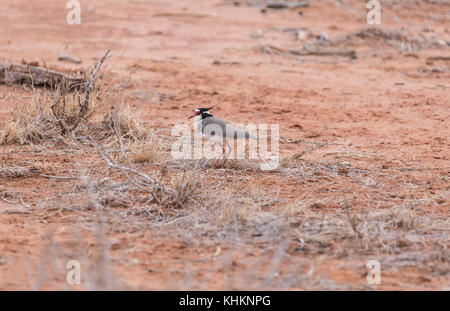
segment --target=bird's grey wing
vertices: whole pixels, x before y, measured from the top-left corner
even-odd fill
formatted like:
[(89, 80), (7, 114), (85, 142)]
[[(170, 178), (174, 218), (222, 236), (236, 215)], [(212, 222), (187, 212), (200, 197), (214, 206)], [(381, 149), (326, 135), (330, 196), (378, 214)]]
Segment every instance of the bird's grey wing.
[[(256, 137), (243, 130), (237, 128), (232, 124), (228, 121), (213, 117), (209, 117), (202, 120), (202, 132), (209, 136), (215, 136), (214, 129), (217, 131), (221, 131), (222, 135), (228, 138), (241, 138), (258, 139)], [(205, 133), (205, 127), (207, 132)]]
[(248, 133), (248, 132), (235, 127), (232, 123), (228, 122), (228, 121), (213, 117), (212, 118), (208, 118), (203, 121), (207, 121), (207, 124), (215, 124), (220, 127), (221, 130), (225, 137), (225, 134), (228, 139), (232, 138), (242, 138), (257, 139), (256, 137)]
[(208, 135), (214, 136), (216, 131), (221, 131), (222, 135), (226, 134), (225, 133), (226, 127), (227, 124), (231, 124), (229, 122), (224, 120), (213, 117), (209, 117), (202, 120), (202, 132)]

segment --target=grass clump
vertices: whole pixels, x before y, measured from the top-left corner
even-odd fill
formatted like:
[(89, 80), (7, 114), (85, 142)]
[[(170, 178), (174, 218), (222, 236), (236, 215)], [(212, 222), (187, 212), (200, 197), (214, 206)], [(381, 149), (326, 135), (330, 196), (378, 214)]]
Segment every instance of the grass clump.
[(6, 123), (4, 127), (0, 131), (0, 145), (13, 144), (20, 144), (22, 145), (36, 143), (40, 143), (49, 138), (58, 135), (58, 131), (56, 126), (54, 117), (49, 109), (48, 100), (47, 102), (48, 97), (44, 95), (42, 91), (35, 91), (32, 101), (28, 104), (19, 107), (17, 106), (13, 108), (11, 120)]

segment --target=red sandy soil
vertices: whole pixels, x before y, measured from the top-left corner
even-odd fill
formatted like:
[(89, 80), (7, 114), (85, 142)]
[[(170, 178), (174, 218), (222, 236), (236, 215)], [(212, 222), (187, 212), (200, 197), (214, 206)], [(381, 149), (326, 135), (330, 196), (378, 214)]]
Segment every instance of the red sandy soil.
[[(82, 1), (82, 25), (67, 25), (65, 1), (15, 0), (3, 3), (0, 13), (1, 59), (10, 62), (35, 62), (52, 69), (64, 71), (86, 70), (109, 48), (114, 56), (108, 61), (108, 70), (131, 85), (124, 91), (124, 101), (138, 110), (143, 118), (154, 126), (166, 128), (185, 121), (195, 107), (218, 105), (214, 111), (217, 116), (241, 123), (254, 122), (280, 125), (280, 135), (287, 138), (339, 143), (308, 157), (310, 161), (339, 154), (338, 160), (351, 162), (353, 166), (375, 171), (392, 170), (392, 177), (383, 179), (385, 186), (374, 190), (342, 179), (337, 180), (317, 179), (313, 182), (258, 172), (246, 176), (242, 182), (236, 174), (230, 174), (229, 180), (237, 194), (243, 186), (263, 190), (285, 203), (306, 198), (330, 203), (339, 194), (335, 190), (345, 190), (353, 205), (373, 209), (407, 204), (417, 199), (419, 212), (449, 217), (450, 131), (450, 73), (448, 60), (426, 61), (429, 56), (449, 56), (449, 46), (429, 47), (407, 52), (378, 43), (358, 44), (348, 47), (356, 50), (357, 59), (339, 56), (299, 56), (262, 52), (263, 46), (297, 50), (301, 45), (292, 34), (274, 28), (306, 28), (318, 36), (324, 31), (330, 39), (368, 28), (387, 30), (395, 29), (416, 37), (420, 33), (449, 42), (449, 4), (414, 3), (409, 1), (384, 8), (381, 25), (368, 26), (365, 18), (366, 10), (363, 1), (336, 1), (344, 7), (338, 7), (331, 1), (310, 1), (310, 7), (297, 10), (270, 10), (265, 13), (242, 2), (238, 7), (229, 1), (173, 1), (111, 0)], [(0, 290), (73, 288), (65, 283), (65, 262), (74, 256), (90, 267), (92, 284), (109, 287), (102, 259), (94, 263), (96, 236), (108, 235), (109, 269), (113, 271), (117, 289), (247, 289), (270, 288), (265, 282), (237, 280), (231, 276), (242, 273), (251, 275), (251, 267), (258, 261), (264, 271), (270, 270), (270, 261), (278, 246), (266, 249), (245, 247), (223, 243), (196, 243), (181, 235), (162, 240), (137, 217), (131, 218), (124, 231), (114, 230), (101, 233), (72, 228), (79, 213), (55, 211), (46, 215), (33, 209), (25, 213), (0, 213)], [(383, 269), (383, 283), (377, 286), (366, 285), (366, 258), (341, 258), (332, 254), (304, 254), (296, 251), (279, 269), (281, 274), (298, 270), (298, 274), (307, 274), (311, 266), (304, 261), (317, 263), (313, 273), (316, 279), (325, 278), (334, 283), (320, 287), (331, 289), (337, 284), (356, 289), (442, 289), (449, 287), (448, 258), (441, 274), (430, 276), (426, 267), (412, 266)], [(74, 201), (64, 195), (71, 182), (35, 176), (15, 179), (0, 178), (0, 190), (21, 193), (24, 201), (34, 207), (42, 206), (50, 198), (69, 208)], [(66, 176), (77, 170), (73, 163), (90, 163), (90, 154), (47, 155), (14, 145), (0, 146), (1, 163), (35, 162), (47, 166), (54, 175)], [(30, 100), (31, 91), (18, 86), (0, 85), (0, 125), (8, 120), (13, 106)], [(280, 142), (280, 151), (285, 158), (309, 149), (309, 145)], [(59, 51), (82, 59), (82, 65), (57, 61)], [(165, 100), (142, 100), (138, 95), (143, 92), (161, 95)], [(310, 289), (295, 283), (281, 287), (285, 289)], [(0, 209), (7, 210), (9, 203), (0, 200)], [(340, 204), (329, 204), (329, 209), (338, 209)], [(412, 188), (404, 187), (405, 182), (419, 186)], [(85, 284), (75, 289), (94, 288)], [(409, 169), (400, 174), (397, 168)]]

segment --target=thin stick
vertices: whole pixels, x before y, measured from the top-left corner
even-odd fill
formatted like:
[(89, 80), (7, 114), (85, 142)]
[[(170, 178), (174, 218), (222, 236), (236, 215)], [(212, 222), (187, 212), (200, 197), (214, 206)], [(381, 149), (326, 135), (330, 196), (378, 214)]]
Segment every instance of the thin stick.
[(89, 101), (89, 97), (94, 85), (95, 80), (96, 76), (103, 64), (109, 57), (110, 50), (108, 50), (98, 63), (94, 71), (91, 75), (87, 83), (87, 86), (85, 90), (85, 95), (83, 104), (82, 104), (78, 114), (77, 118), (73, 124), (68, 128), (68, 131), (73, 131), (78, 125), (81, 120), (85, 115), (87, 113)]

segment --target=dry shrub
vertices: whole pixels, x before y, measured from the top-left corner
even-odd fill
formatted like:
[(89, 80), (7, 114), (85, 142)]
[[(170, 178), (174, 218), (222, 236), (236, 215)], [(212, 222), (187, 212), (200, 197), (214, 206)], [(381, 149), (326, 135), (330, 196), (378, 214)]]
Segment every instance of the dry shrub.
[(54, 102), (55, 93), (42, 89), (34, 89), (32, 98), (30, 102), (19, 107), (14, 107), (12, 111), (12, 117), (10, 121), (6, 123), (0, 131), (0, 144), (19, 144), (23, 145), (36, 143), (37, 144), (47, 141), (61, 138), (68, 128), (76, 123), (77, 127), (90, 128), (88, 121), (97, 110), (97, 100), (90, 100), (85, 112), (81, 117), (79, 111), (80, 107), (78, 103), (80, 100), (80, 96), (74, 93), (65, 95), (56, 106)]
[(62, 135), (76, 130), (79, 125), (85, 123), (94, 113), (101, 102), (105, 102), (109, 97), (108, 86), (105, 82), (99, 86), (95, 84), (97, 75), (103, 63), (108, 57), (109, 50), (105, 55), (91, 71), (88, 79), (83, 79), (85, 82), (75, 86), (66, 80), (55, 86), (52, 86), (48, 92), (43, 89), (37, 89), (33, 87), (33, 94), (31, 102), (19, 108), (15, 107), (12, 113), (14, 117), (4, 127), (0, 133), (0, 144), (9, 144), (16, 143), (23, 144), (40, 143), (46, 140), (58, 138)]
[(153, 187), (152, 194), (154, 201), (164, 208), (184, 208), (186, 203), (196, 195), (200, 193), (201, 184), (194, 174), (196, 170), (193, 170), (189, 173), (185, 170), (180, 174), (173, 176), (168, 183), (163, 182), (167, 175), (167, 171), (164, 167), (160, 172), (160, 176)]
[(79, 85), (74, 87), (65, 81), (57, 86), (51, 107), (53, 114), (58, 120), (62, 132), (65, 133), (71, 132), (75, 130), (81, 122), (86, 121), (91, 116), (97, 105), (97, 101), (101, 99), (103, 95), (107, 94), (108, 87), (98, 87), (95, 82), (102, 65), (109, 57), (109, 49), (89, 74), (89, 78), (83, 78), (84, 82)]
[(84, 99), (84, 95), (78, 91), (70, 91), (68, 84), (60, 85), (52, 95), (52, 104), (51, 109), (54, 116), (58, 121), (63, 131), (70, 132), (69, 128), (73, 127), (73, 131), (80, 123), (84, 123), (92, 117), (98, 110), (103, 98), (108, 96), (102, 88), (97, 88), (93, 89), (90, 95), (90, 98), (86, 100), (86, 103), (83, 103)]
[(107, 97), (107, 92), (101, 87), (93, 89), (90, 94), (90, 98), (85, 100), (84, 95), (78, 91), (69, 91), (68, 83), (64, 83), (53, 90), (37, 89), (33, 88), (33, 95), (30, 102), (20, 107), (14, 107), (11, 120), (4, 125), (0, 132), (0, 144), (19, 144), (24, 145), (26, 144), (41, 143), (47, 140), (58, 139), (64, 134), (76, 130), (79, 125), (88, 125), (87, 121), (93, 116), (99, 106), (99, 103), (104, 102)]

